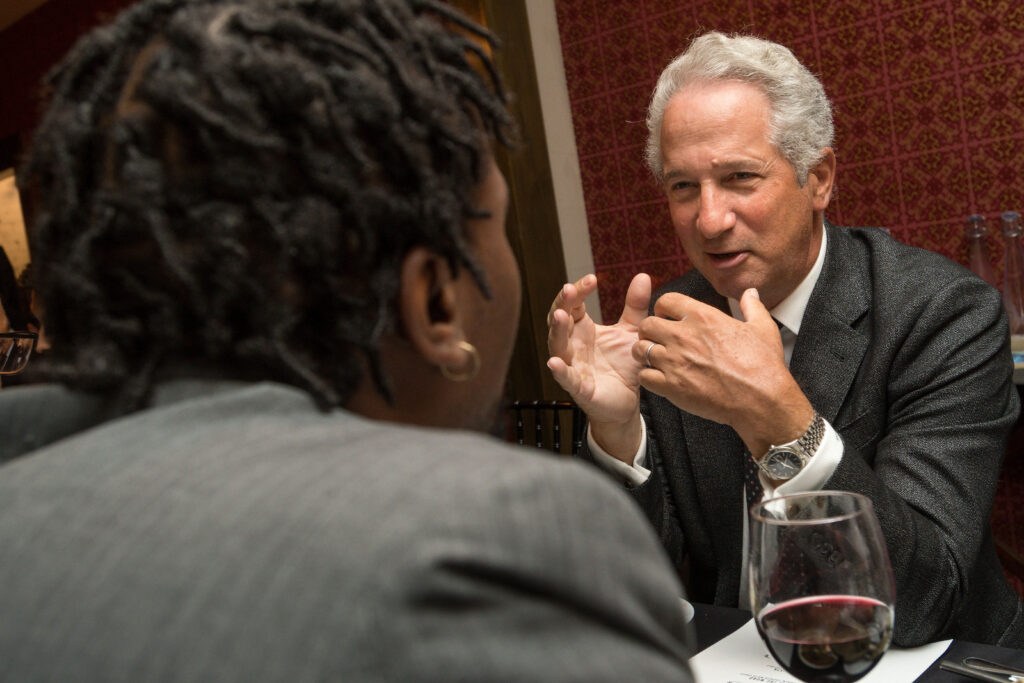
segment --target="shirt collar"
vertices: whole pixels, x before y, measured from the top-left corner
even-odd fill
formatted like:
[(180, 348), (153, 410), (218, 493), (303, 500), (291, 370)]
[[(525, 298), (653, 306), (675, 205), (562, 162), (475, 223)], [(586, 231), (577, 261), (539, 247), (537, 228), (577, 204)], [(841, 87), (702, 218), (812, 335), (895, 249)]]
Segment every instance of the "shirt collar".
[[(822, 270), (827, 244), (827, 231), (823, 226), (821, 243), (816, 260), (810, 271), (796, 288), (782, 301), (770, 311), (772, 317), (793, 333), (798, 335), (803, 316), (813, 290)], [(728, 302), (732, 316), (742, 321), (743, 318), (738, 301), (729, 297)]]

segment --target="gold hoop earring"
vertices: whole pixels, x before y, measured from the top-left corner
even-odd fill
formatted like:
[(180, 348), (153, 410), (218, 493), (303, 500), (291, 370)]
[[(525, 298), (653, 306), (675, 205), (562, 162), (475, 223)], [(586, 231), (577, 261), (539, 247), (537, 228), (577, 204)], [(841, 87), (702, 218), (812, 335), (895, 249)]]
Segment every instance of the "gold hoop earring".
[(444, 377), (452, 381), (459, 382), (466, 381), (476, 376), (481, 366), (480, 356), (475, 346), (466, 341), (458, 341), (458, 347), (467, 353), (469, 357), (469, 368), (461, 372), (454, 372), (444, 365), (439, 366)]

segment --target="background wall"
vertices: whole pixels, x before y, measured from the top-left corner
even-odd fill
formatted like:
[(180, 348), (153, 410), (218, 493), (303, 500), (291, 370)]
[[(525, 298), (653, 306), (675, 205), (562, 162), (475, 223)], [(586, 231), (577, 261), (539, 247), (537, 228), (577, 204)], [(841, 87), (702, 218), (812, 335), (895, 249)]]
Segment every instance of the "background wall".
[[(574, 281), (595, 271), (580, 177), (579, 161), (560, 45), (557, 17), (553, 0), (525, 0), (534, 62), (544, 66), (536, 71), (538, 96), (558, 217), (558, 228), (565, 260), (567, 281)], [(587, 309), (596, 322), (601, 322), (598, 295), (596, 289), (586, 300)], [(501, 27), (503, 40), (505, 27)], [(555, 296), (551, 291), (549, 299)]]
[(120, 9), (130, 4), (132, 0), (48, 0), (45, 4), (38, 2), (29, 3), (41, 7), (0, 31), (0, 64), (5, 65), (0, 71), (0, 96), (3, 104), (0, 108), (0, 139), (5, 153), (16, 155), (18, 147), (25, 148), (27, 140), (20, 139), (34, 128), (40, 109), (41, 81), (48, 70), (66, 53), (76, 38), (100, 21), (111, 17)]
[(29, 261), (28, 246), (12, 169), (28, 145), (28, 138), (37, 121), (41, 106), (42, 81), (45, 74), (69, 48), (76, 38), (100, 19), (129, 4), (130, 0), (98, 0), (87, 2), (80, 0), (0, 0), (0, 63), (5, 66), (0, 71), (0, 212), (0, 244), (18, 275)]
[[(753, 33), (787, 45), (822, 80), (835, 108), (838, 186), (827, 216), (838, 224), (885, 226), (899, 239), (967, 263), (962, 234), (965, 216), (973, 212), (987, 215), (992, 228), (1002, 210), (1024, 211), (1024, 186), (1019, 169), (1024, 160), (1024, 7), (1018, 0), (849, 0), (707, 1), (649, 0), (555, 0), (591, 241), (604, 320), (617, 320), (626, 286), (634, 273), (648, 271), (658, 285), (689, 267), (672, 232), (665, 201), (642, 161), (645, 109), (659, 71), (696, 36), (707, 30)], [(1001, 270), (1002, 246), (994, 231), (989, 240), (998, 275)]]

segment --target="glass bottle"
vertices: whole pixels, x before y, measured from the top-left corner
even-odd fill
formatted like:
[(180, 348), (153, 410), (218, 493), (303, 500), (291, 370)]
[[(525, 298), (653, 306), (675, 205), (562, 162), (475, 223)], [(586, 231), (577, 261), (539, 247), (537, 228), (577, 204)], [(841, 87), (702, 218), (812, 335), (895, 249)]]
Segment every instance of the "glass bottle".
[(1024, 247), (1021, 242), (1022, 229), (1020, 213), (1008, 210), (1001, 215), (1001, 229), (1005, 242), (1005, 249), (1003, 299), (1009, 317), (1010, 329), (1011, 334), (1024, 334)]
[(992, 267), (987, 241), (988, 229), (986, 217), (978, 214), (972, 214), (966, 218), (965, 233), (968, 249), (968, 263), (970, 269), (984, 280), (994, 287), (998, 287)]

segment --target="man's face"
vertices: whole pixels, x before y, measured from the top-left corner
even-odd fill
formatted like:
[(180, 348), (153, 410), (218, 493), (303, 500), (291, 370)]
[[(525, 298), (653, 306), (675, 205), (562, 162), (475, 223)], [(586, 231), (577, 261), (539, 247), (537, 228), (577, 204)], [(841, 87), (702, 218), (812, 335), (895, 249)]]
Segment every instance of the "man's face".
[(820, 192), (821, 179), (813, 171), (804, 187), (799, 186), (793, 167), (768, 139), (770, 103), (757, 87), (740, 82), (695, 83), (677, 93), (666, 108), (661, 130), (664, 189), (667, 194), (674, 228), (690, 261), (703, 274), (720, 294), (738, 299), (747, 288), (756, 287), (764, 304), (771, 309), (793, 291), (813, 266), (821, 241), (821, 214), (828, 202), (828, 191)]

